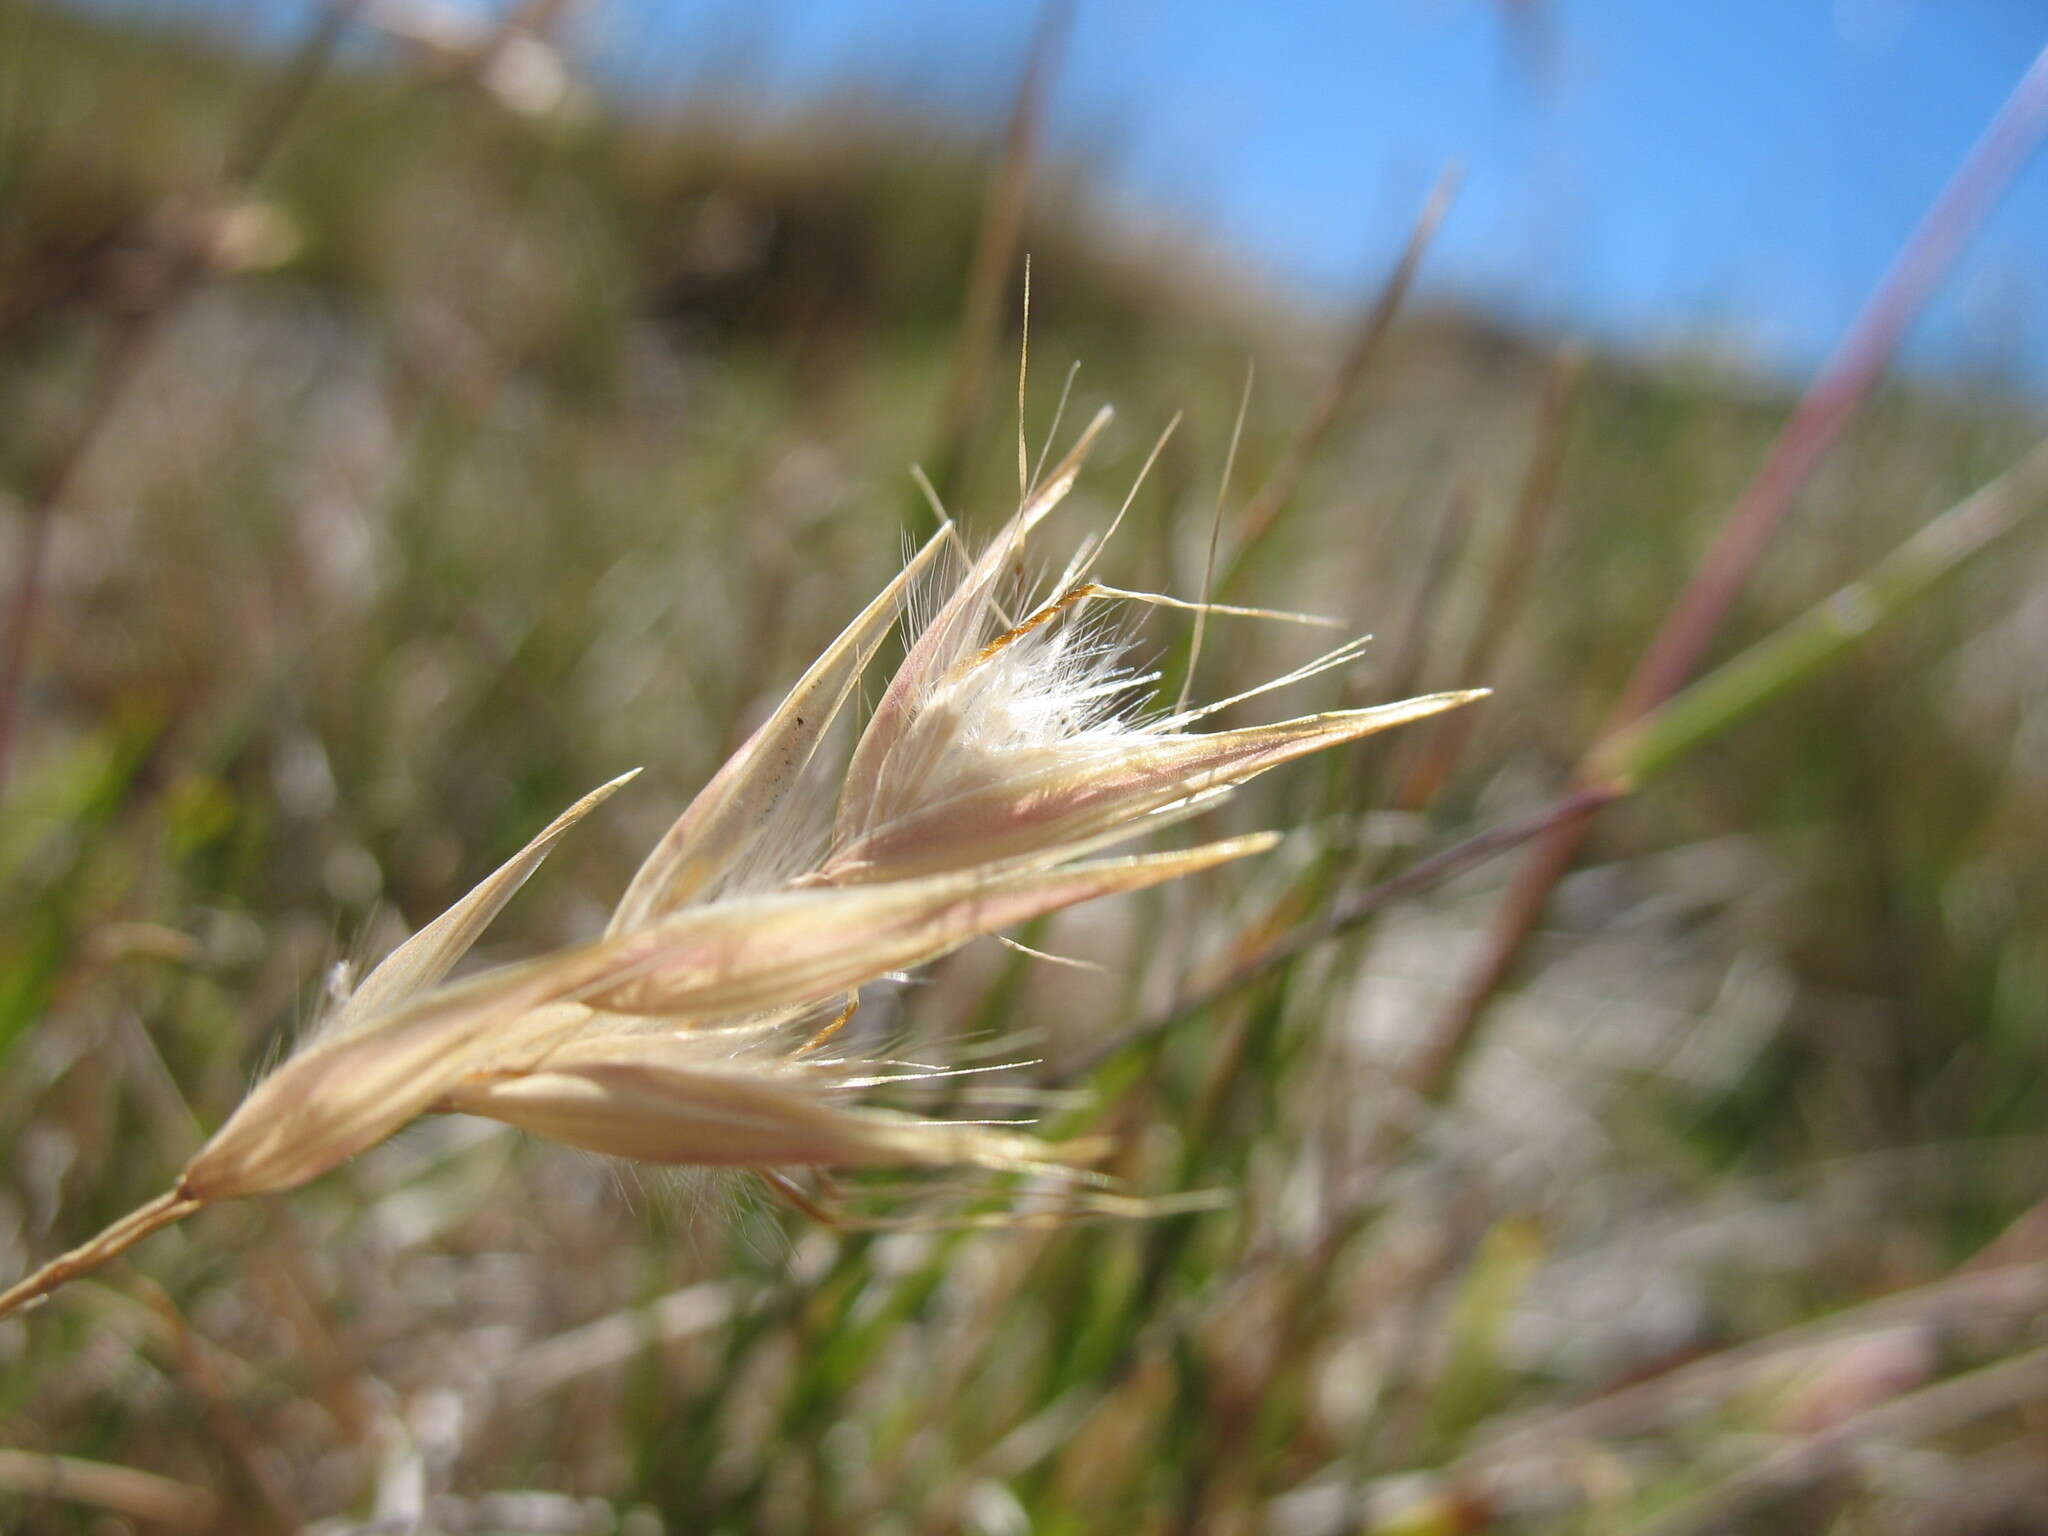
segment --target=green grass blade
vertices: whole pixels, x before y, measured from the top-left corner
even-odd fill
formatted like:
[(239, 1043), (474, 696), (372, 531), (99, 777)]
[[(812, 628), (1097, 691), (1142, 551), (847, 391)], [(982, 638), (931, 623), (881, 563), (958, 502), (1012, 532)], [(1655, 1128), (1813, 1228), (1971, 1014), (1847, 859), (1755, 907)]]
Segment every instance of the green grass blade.
[(2048, 502), (2048, 445), (2042, 445), (2006, 473), (1932, 521), (1856, 581), (1841, 589), (1676, 695), (1655, 711), (1615, 735), (1591, 759), (1594, 782), (1634, 785), (1648, 779), (1827, 668), (1870, 633), (1934, 591)]

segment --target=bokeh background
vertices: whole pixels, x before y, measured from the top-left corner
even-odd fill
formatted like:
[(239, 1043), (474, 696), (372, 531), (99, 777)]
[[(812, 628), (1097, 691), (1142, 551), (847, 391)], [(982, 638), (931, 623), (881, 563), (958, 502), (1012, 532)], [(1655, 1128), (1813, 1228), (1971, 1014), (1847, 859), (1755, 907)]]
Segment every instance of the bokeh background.
[[(0, 1524), (25, 1531), (1042, 1532), (2028, 1532), (2048, 1529), (2048, 779), (2044, 549), (2022, 516), (1989, 554), (1769, 702), (1730, 711), (1595, 826), (1514, 966), (1471, 1001), (1517, 860), (1475, 862), (1272, 964), (1273, 951), (1420, 859), (1553, 803), (1812, 378), (2048, 35), (2030, 7), (1881, 0), (1681, 7), (1504, 0), (1281, 5), (816, 3), (0, 3), (0, 1272), (10, 1276), (155, 1194), (317, 1006), (328, 969), (428, 919), (583, 790), (637, 763), (650, 769), (557, 853), (485, 942), (491, 960), (589, 935), (672, 814), (875, 587), (928, 516), (906, 470), (922, 461), (970, 533), (990, 531), (1012, 498), (1021, 257), (1032, 259), (1031, 438), (1113, 401), (1120, 417), (1060, 526), (1100, 526), (1173, 414), (1185, 417), (1120, 534), (1111, 580), (1196, 595), (1248, 364), (1257, 374), (1222, 512), (1223, 597), (1328, 614), (1380, 637), (1362, 665), (1233, 713), (1236, 722), (1481, 682), (1498, 693), (1467, 720), (1285, 769), (1201, 826), (1292, 829), (1268, 861), (1040, 924), (1029, 942), (1107, 967), (1078, 973), (983, 944), (868, 1000), (863, 1027), (961, 1063), (1021, 1061), (977, 1099), (1118, 1142), (1111, 1166), (1147, 1219), (1051, 1223), (1003, 1184), (838, 1191), (890, 1230), (825, 1227), (744, 1181), (645, 1174), (451, 1118), (417, 1128), (292, 1198), (211, 1212), (0, 1330)], [(2031, 447), (2041, 425), (2048, 178), (2019, 173), (1787, 515), (1698, 668), (1801, 619)], [(1222, 697), (1306, 660), (1315, 635), (1218, 619), (1194, 685)], [(1137, 631), (1172, 695), (1189, 669), (1187, 625), (1155, 613)]]

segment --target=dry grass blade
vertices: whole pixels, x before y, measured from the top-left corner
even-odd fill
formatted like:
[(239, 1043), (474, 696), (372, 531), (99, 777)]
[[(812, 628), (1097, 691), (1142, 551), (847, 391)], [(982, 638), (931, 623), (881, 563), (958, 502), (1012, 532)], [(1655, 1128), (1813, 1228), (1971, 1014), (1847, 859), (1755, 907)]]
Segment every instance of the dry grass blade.
[[(1568, 348), (1555, 360), (1549, 373), (1531, 457), (1473, 630), (1452, 679), (1466, 683), (1493, 675), (1504, 643), (1512, 631), (1559, 487), (1571, 404), (1584, 366), (1583, 354)], [(1468, 743), (1474, 717), (1463, 716), (1446, 721), (1426, 735), (1416, 762), (1395, 798), (1404, 809), (1426, 809), (1453, 774)]]
[(1341, 358), (1302, 425), (1247, 507), (1238, 539), (1238, 553), (1221, 585), (1227, 590), (1247, 559), (1273, 529), (1379, 350), (1411, 291), (1423, 258), (1454, 198), (1459, 178), (1456, 170), (1445, 170), (1432, 189), (1394, 267), (1371, 306), (1362, 315)]
[(567, 1382), (623, 1365), (654, 1342), (665, 1344), (708, 1331), (727, 1322), (737, 1310), (731, 1288), (720, 1282), (704, 1282), (672, 1291), (650, 1303), (607, 1316), (520, 1349), (499, 1386), (500, 1400), (512, 1408), (545, 1399)]
[(0, 1450), (0, 1486), (32, 1500), (59, 1500), (89, 1505), (115, 1515), (180, 1530), (213, 1530), (222, 1515), (219, 1499), (210, 1491), (135, 1468), (65, 1456), (17, 1450)]

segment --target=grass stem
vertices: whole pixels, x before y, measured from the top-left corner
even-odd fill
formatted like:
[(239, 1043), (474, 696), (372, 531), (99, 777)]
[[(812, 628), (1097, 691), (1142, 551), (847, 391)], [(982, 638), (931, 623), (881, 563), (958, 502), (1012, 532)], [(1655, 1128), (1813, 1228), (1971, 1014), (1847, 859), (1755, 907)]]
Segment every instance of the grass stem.
[[(1767, 451), (1765, 459), (1723, 520), (1719, 534), (1649, 642), (1606, 727), (1583, 758), (1578, 783), (1595, 784), (1613, 739), (1673, 695), (1691, 674), (1799, 493), (1879, 378), (1912, 321), (2048, 130), (2048, 49), (2043, 50), (1934, 202), (1895, 262)], [(1433, 1031), (1449, 1053), (1428, 1070), (1449, 1072), (1438, 1091), (1445, 1091), (1498, 992), (1511, 978), (1556, 886), (1574, 863), (1589, 829), (1583, 814), (1558, 822), (1543, 838), (1509, 889), (1479, 962)]]
[(29, 1306), (79, 1276), (97, 1270), (145, 1238), (199, 1210), (204, 1203), (173, 1188), (120, 1219), (86, 1243), (54, 1259), (0, 1293), (0, 1320)]

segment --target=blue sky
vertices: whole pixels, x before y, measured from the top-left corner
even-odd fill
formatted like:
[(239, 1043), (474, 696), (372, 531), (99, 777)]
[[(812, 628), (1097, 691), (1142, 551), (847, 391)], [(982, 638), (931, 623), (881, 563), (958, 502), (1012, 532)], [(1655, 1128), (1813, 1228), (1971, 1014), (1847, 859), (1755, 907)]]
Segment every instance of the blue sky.
[[(2032, 0), (1461, 0), (1081, 0), (1050, 114), (1059, 146), (1094, 163), (1106, 191), (1168, 216), (1286, 283), (1327, 299), (1355, 295), (1381, 273), (1438, 170), (1456, 161), (1463, 188), (1427, 269), (1434, 286), (1530, 321), (1635, 344), (1700, 343), (1791, 373), (1810, 368), (1840, 332), (1947, 175), (2048, 38), (2048, 6)], [(861, 83), (911, 109), (990, 121), (1001, 115), (1039, 7), (993, 0), (590, 0), (583, 32), (613, 72), (654, 97), (687, 95), (709, 75), (772, 107)], [(1908, 357), (1926, 370), (2048, 379), (2048, 161), (2032, 165), (1916, 331)], [(1513, 9), (1540, 14), (1548, 43), (1532, 54), (1504, 18)], [(273, 20), (303, 0), (274, 0)]]
[[(1548, 44), (1534, 57), (1518, 44), (1497, 0), (1082, 0), (1052, 107), (1062, 143), (1094, 156), (1111, 188), (1182, 220), (1284, 280), (1333, 297), (1355, 292), (1379, 273), (1440, 166), (1459, 163), (1464, 186), (1429, 267), (1435, 285), (1539, 322), (1649, 344), (1682, 341), (1724, 347), (1779, 369), (1809, 368), (1849, 319), (1936, 190), (2048, 38), (2048, 7), (2018, 0), (1561, 0), (1543, 11)], [(999, 113), (1037, 7), (953, 0), (610, 0), (607, 26), (650, 90), (687, 88), (693, 59), (744, 60), (750, 87), (772, 101), (859, 79), (949, 113)], [(1914, 361), (1940, 370), (2048, 376), (2048, 167), (2032, 167), (1913, 338)]]

